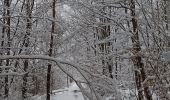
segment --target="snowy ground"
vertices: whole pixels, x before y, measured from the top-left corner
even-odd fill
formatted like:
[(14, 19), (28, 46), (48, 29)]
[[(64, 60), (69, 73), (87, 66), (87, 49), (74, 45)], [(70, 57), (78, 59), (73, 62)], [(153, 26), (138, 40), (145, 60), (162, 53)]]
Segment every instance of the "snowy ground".
[[(52, 95), (51, 96), (51, 100), (84, 100), (83, 96), (78, 87), (75, 83), (73, 84), (68, 88), (61, 89), (55, 90), (54, 90)], [(121, 94), (123, 94), (121, 99), (124, 100), (136, 100), (136, 96), (134, 92), (135, 91), (129, 90), (119, 90)], [(36, 96), (29, 99), (30, 100), (46, 100), (46, 96), (44, 95), (42, 96)], [(158, 100), (157, 96), (154, 94), (153, 95), (153, 100)], [(105, 100), (115, 100), (111, 97), (109, 97)]]
[[(80, 92), (78, 86), (76, 84), (72, 84), (69, 88), (60, 89), (58, 90), (54, 90), (52, 95), (51, 96), (51, 100), (84, 100), (83, 97), (82, 93)], [(37, 96), (30, 99), (32, 100), (45, 100), (46, 98), (46, 96), (44, 95), (42, 96)]]

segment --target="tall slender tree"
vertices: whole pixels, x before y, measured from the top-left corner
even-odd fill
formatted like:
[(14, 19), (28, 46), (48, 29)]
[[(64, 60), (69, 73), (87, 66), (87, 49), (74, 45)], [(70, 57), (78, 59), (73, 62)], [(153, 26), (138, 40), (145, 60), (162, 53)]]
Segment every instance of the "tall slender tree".
[[(136, 18), (135, 7), (135, 0), (130, 0), (130, 10), (132, 18), (132, 27), (133, 29), (131, 38), (133, 46), (133, 52), (134, 56), (133, 61), (135, 69), (136, 67), (135, 74), (135, 79), (137, 87), (138, 93), (138, 99), (140, 100), (144, 100), (143, 92), (141, 91), (142, 87), (142, 82), (146, 79), (146, 75), (144, 67), (144, 63), (142, 62), (142, 58), (139, 54), (139, 53), (141, 50), (139, 36), (138, 27), (138, 23)], [(147, 100), (152, 100), (152, 97), (150, 93), (149, 88), (150, 87), (146, 86), (144, 88), (144, 93)]]
[[(3, 3), (3, 21), (2, 34), (1, 39), (2, 37), (1, 44), (1, 50), (2, 48), (0, 55), (4, 55), (4, 53), (8, 55), (10, 55), (10, 46), (11, 42), (10, 33), (10, 23), (11, 25), (10, 20), (11, 20), (10, 15), (10, 8), (11, 0), (4, 0)], [(5, 82), (4, 92), (5, 98), (8, 98), (9, 87), (8, 82), (8, 76), (5, 76), (4, 84)], [(6, 62), (6, 66), (9, 66), (9, 59), (7, 59)], [(0, 64), (1, 67), (3, 65), (3, 61), (1, 59)], [(5, 46), (7, 47), (6, 52), (4, 50), (4, 46)], [(8, 69), (5, 69), (5, 71), (8, 71)], [(0, 69), (0, 73), (2, 70), (3, 69)], [(5, 44), (6, 42), (6, 46)], [(5, 41), (6, 40), (8, 41)]]
[[(34, 4), (34, 0), (25, 0), (25, 5), (26, 19), (26, 32), (24, 36), (24, 44), (23, 42), (25, 49), (26, 47), (25, 54), (26, 55), (30, 54), (29, 53), (29, 47), (28, 49), (30, 42), (29, 38), (31, 34), (32, 24), (32, 10), (34, 5), (32, 4)], [(27, 85), (29, 85), (27, 83), (28, 79), (27, 81), (28, 73), (27, 73), (23, 76), (23, 80), (22, 93), (22, 97), (23, 99), (27, 98), (27, 89), (28, 89)], [(29, 61), (30, 60), (24, 60), (24, 71), (27, 72), (28, 71)]]
[[(52, 15), (53, 19), (51, 29), (50, 38), (50, 42), (49, 46), (50, 44), (49, 51), (48, 50), (49, 54), (47, 55), (52, 56), (53, 52), (53, 39), (54, 39), (53, 35), (55, 31), (55, 23), (56, 9), (56, 0), (53, 0), (52, 3)], [(46, 100), (50, 100), (50, 89), (51, 85), (50, 87), (51, 83), (51, 69), (52, 65), (50, 64), (48, 64), (47, 75), (47, 82), (46, 86), (47, 84), (46, 88), (47, 86), (46, 95), (47, 95)]]
[[(6, 0), (6, 5), (5, 3), (6, 11), (6, 17), (5, 15), (6, 19), (6, 24), (7, 26), (5, 32), (6, 30), (7, 40), (7, 55), (10, 55), (10, 46), (11, 42), (10, 31), (10, 6), (11, 0)], [(6, 76), (5, 79), (5, 97), (8, 97), (9, 88), (8, 83), (8, 76)], [(9, 59), (7, 59), (6, 62), (6, 66), (9, 66)]]
[[(103, 75), (110, 76), (108, 77), (113, 78), (112, 71), (113, 70), (112, 65), (113, 65), (112, 58), (107, 55), (111, 52), (112, 48), (112, 44), (109, 40), (108, 42), (99, 44), (100, 51), (102, 52), (102, 59), (101, 59), (103, 67)], [(100, 19), (101, 24), (102, 23), (97, 30), (98, 32), (98, 38), (99, 40), (103, 40), (110, 37), (111, 33), (111, 26), (106, 24), (110, 23), (110, 19), (102, 17)], [(111, 13), (111, 7), (105, 6), (103, 6), (101, 13), (107, 16), (110, 16), (111, 15), (110, 11)], [(106, 0), (102, 0), (102, 3), (106, 2), (104, 1)]]

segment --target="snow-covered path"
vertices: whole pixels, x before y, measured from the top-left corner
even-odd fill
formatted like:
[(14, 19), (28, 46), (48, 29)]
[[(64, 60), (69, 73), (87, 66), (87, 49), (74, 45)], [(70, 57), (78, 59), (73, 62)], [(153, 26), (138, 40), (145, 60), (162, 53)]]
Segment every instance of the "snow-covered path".
[(56, 93), (54, 94), (51, 99), (54, 100), (84, 100), (82, 94), (79, 90), (79, 89), (76, 84), (73, 84), (72, 86), (63, 90), (63, 92), (58, 92), (59, 91), (61, 90), (53, 91), (58, 93)]
[[(69, 88), (66, 88), (53, 91), (53, 92), (55, 94), (51, 95), (51, 100), (84, 100), (82, 93), (80, 92), (78, 86), (76, 84), (72, 84)], [(45, 100), (46, 96), (44, 95), (42, 96), (32, 98), (32, 100)]]

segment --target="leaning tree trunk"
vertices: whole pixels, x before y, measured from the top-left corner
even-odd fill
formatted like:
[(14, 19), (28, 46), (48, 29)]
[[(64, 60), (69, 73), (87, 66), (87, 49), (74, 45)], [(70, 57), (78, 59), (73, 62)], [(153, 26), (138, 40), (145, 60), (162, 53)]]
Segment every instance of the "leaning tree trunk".
[[(56, 5), (56, 0), (53, 0), (52, 5), (52, 16), (53, 18), (51, 31), (50, 38), (50, 45), (49, 52), (49, 56), (52, 56), (53, 48), (53, 37), (54, 39), (53, 34), (55, 31), (55, 20), (54, 22), (56, 11), (55, 9)], [(47, 95), (46, 100), (50, 100), (50, 89), (51, 85), (50, 87), (51, 81), (51, 69), (52, 65), (50, 64), (48, 64), (47, 75), (47, 84), (46, 88), (47, 86), (46, 95)]]
[[(146, 75), (143, 62), (142, 61), (142, 57), (138, 54), (141, 50), (139, 38), (138, 29), (138, 25), (135, 13), (135, 0), (130, 0), (130, 8), (132, 19), (132, 24), (133, 28), (131, 40), (132, 40), (133, 48), (133, 52), (134, 56), (133, 60), (134, 66), (136, 70), (135, 71), (135, 79), (137, 87), (138, 95), (138, 99), (140, 100), (144, 100), (143, 92), (140, 90), (143, 88), (142, 86), (142, 82), (146, 79)], [(144, 86), (144, 91), (145, 97), (148, 100), (152, 100), (152, 97), (150, 93), (149, 88), (148, 86)], [(140, 71), (140, 72), (138, 71), (139, 69)]]

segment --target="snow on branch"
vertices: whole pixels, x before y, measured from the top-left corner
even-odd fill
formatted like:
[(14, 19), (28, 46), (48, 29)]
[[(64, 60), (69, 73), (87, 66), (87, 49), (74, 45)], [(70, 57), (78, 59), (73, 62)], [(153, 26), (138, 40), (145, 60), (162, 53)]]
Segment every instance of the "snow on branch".
[(7, 69), (14, 68), (14, 66), (0, 66), (1, 69)]
[(165, 88), (166, 86), (166, 88), (170, 88), (170, 84), (166, 84)]
[(14, 72), (10, 72), (8, 73), (0, 73), (0, 77), (9, 76), (21, 76), (27, 73), (20, 73)]
[(164, 52), (161, 54), (161, 58), (167, 61), (170, 61), (170, 51), (166, 52)]
[(147, 77), (142, 83), (143, 86), (147, 84), (148, 81), (153, 80), (157, 77), (154, 76), (147, 76)]
[[(17, 55), (13, 56), (9, 55), (3, 55), (5, 56), (0, 56), (0, 60), (13, 59), (38, 59), (51, 61), (55, 62), (62, 71), (69, 76), (73, 78), (73, 76), (72, 76), (68, 73), (62, 68), (61, 64), (66, 64), (71, 66), (77, 69), (77, 70), (82, 76), (86, 81), (89, 86), (89, 88), (90, 88), (93, 93), (94, 91), (94, 94), (96, 98), (96, 100), (100, 100), (100, 99), (96, 93), (95, 92), (94, 87), (90, 85), (90, 83), (83, 73), (82, 72), (80, 68), (79, 69), (78, 65), (75, 64), (67, 61), (58, 60), (57, 58), (52, 57), (44, 55)], [(80, 83), (78, 81), (74, 79), (78, 86), (80, 87), (82, 86), (77, 84)], [(93, 96), (92, 97), (93, 99)]]

